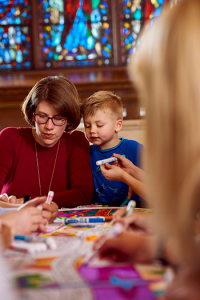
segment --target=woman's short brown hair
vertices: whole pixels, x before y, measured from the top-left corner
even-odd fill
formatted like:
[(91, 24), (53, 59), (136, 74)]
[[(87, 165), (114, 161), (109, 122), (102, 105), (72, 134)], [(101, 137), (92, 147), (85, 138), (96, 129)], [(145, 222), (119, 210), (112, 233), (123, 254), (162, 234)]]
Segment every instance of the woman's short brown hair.
[(40, 102), (45, 101), (52, 105), (58, 111), (61, 116), (66, 117), (71, 124), (66, 126), (66, 131), (70, 131), (75, 129), (79, 125), (80, 121), (80, 99), (76, 88), (67, 78), (63, 77), (53, 76), (45, 77), (35, 84), (22, 104), (22, 111), (24, 115), (25, 119), (31, 126), (35, 125), (32, 119), (32, 114), (34, 113), (37, 106)]

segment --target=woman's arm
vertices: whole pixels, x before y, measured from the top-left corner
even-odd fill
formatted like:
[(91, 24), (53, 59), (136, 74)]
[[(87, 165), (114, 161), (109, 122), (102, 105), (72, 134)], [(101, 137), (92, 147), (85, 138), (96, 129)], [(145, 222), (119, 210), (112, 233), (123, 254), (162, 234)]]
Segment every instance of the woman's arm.
[(135, 165), (128, 159), (119, 154), (113, 154), (114, 157), (119, 158), (117, 159), (119, 160), (112, 164), (118, 166), (121, 168), (133, 177), (138, 180), (142, 182), (145, 182), (145, 179), (146, 175), (144, 171)]
[(136, 179), (130, 175), (124, 170), (123, 169), (113, 165), (107, 164), (100, 166), (101, 170), (102, 173), (107, 180), (111, 180), (111, 181), (115, 180), (118, 181), (122, 181), (128, 185), (134, 192), (135, 193), (144, 199), (147, 199), (147, 185), (144, 183)]

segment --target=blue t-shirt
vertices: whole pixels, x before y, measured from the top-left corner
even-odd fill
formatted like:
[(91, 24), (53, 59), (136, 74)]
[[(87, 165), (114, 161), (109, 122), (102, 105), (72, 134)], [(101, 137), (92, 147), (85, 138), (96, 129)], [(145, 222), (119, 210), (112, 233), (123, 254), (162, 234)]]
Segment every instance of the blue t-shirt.
[[(94, 185), (95, 189), (92, 202), (94, 203), (98, 203), (111, 206), (114, 205), (118, 206), (127, 198), (128, 192), (128, 185), (120, 181), (110, 181), (105, 178), (102, 174), (99, 166), (96, 165), (96, 161), (112, 157), (114, 153), (124, 155), (135, 165), (138, 166), (138, 159), (141, 149), (142, 145), (135, 141), (121, 138), (119, 143), (116, 147), (104, 150), (101, 150), (100, 146), (92, 145), (90, 147), (90, 161), (93, 175)], [(138, 195), (133, 194), (132, 199), (136, 200), (140, 199)]]

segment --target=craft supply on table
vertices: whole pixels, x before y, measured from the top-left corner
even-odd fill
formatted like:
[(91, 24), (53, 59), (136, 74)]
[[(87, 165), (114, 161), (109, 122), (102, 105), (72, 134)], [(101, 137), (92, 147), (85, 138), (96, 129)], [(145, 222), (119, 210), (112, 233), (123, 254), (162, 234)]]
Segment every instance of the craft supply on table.
[(105, 222), (105, 218), (103, 217), (80, 217), (78, 218), (67, 218), (63, 220), (63, 223), (66, 224), (78, 224), (76, 225), (81, 224), (86, 224), (91, 223), (96, 224), (103, 223)]

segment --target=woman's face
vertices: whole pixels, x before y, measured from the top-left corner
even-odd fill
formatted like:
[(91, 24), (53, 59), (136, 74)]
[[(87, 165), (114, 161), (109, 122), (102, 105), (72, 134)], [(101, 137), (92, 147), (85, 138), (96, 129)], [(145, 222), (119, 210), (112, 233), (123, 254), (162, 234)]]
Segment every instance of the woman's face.
[[(45, 101), (41, 101), (37, 106), (34, 114), (31, 119), (35, 122), (35, 138), (38, 143), (42, 146), (49, 148), (53, 147), (56, 144), (63, 134), (65, 130), (67, 123), (67, 119), (66, 121), (62, 119), (64, 119), (59, 113), (52, 105)], [(36, 119), (42, 122), (45, 117), (53, 117), (56, 119), (59, 124), (62, 120), (66, 122), (64, 124), (60, 126), (54, 125), (52, 119), (48, 119), (47, 123), (45, 124), (41, 124), (37, 122), (36, 123)]]

